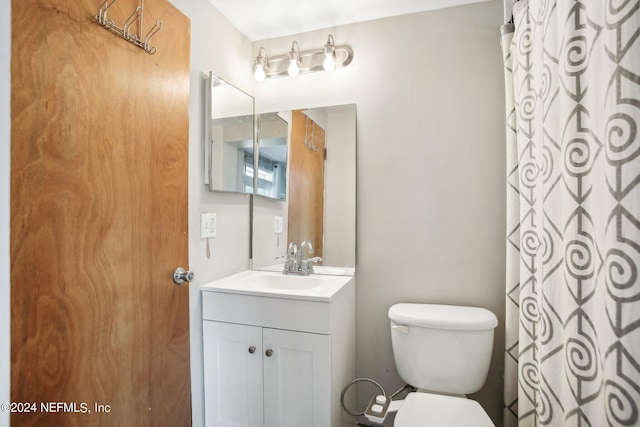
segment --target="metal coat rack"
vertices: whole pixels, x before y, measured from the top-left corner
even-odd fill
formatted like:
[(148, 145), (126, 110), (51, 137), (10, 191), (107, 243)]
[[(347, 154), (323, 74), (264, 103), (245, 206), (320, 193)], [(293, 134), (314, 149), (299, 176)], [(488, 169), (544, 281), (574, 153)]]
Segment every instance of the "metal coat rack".
[[(156, 53), (157, 49), (150, 46), (150, 40), (162, 27), (162, 22), (158, 19), (153, 27), (142, 38), (143, 30), (144, 4), (144, 0), (140, 0), (140, 4), (134, 11), (125, 21), (121, 27), (117, 26), (112, 19), (108, 19), (108, 10), (115, 4), (117, 0), (105, 0), (102, 4), (97, 15), (94, 16), (97, 23), (117, 34), (126, 40), (141, 48), (146, 52), (152, 55)], [(138, 29), (137, 34), (132, 31), (132, 26), (138, 22)]]

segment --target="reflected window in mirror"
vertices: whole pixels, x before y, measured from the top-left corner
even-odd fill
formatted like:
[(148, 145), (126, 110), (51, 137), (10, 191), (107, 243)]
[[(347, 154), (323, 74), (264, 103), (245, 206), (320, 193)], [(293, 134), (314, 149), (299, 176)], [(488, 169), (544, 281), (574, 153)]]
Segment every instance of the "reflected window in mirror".
[(286, 200), (287, 194), (287, 174), (288, 148), (290, 113), (268, 113), (258, 115), (258, 126), (259, 130), (258, 141), (258, 150), (259, 154), (258, 165), (258, 172), (256, 194), (273, 199)]

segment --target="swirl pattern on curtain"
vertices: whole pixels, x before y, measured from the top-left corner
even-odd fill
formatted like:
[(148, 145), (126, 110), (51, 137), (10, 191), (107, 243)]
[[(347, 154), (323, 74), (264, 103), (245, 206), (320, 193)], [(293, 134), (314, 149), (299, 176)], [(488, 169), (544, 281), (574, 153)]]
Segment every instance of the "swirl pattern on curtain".
[(640, 131), (640, 0), (523, 0), (514, 5), (514, 22), (503, 27), (507, 121), (507, 315), (505, 359), (505, 426), (640, 426)]

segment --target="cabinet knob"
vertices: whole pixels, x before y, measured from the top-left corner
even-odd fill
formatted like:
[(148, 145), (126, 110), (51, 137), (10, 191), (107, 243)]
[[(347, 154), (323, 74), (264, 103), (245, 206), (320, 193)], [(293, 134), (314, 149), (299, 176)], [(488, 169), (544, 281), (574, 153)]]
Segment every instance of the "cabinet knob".
[(254, 346), (250, 346), (248, 350), (250, 354), (254, 354), (256, 350), (256, 347)]
[(266, 350), (265, 354), (267, 357), (271, 357), (273, 353), (273, 350), (271, 349), (267, 349), (269, 350)]

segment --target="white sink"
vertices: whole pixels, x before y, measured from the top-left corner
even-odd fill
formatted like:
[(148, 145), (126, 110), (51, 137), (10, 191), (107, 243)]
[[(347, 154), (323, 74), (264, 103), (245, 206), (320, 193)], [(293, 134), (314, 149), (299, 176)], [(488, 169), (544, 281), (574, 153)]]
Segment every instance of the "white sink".
[(246, 270), (242, 272), (220, 279), (202, 286), (202, 291), (212, 291), (230, 293), (287, 298), (320, 301), (331, 301), (345, 285), (352, 280), (353, 276), (308, 275), (310, 276), (285, 275), (280, 272)]

